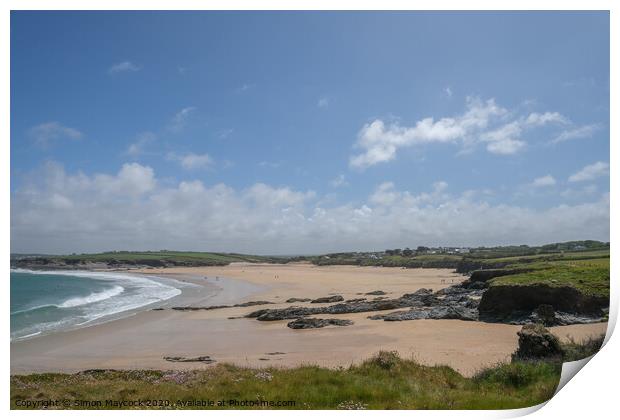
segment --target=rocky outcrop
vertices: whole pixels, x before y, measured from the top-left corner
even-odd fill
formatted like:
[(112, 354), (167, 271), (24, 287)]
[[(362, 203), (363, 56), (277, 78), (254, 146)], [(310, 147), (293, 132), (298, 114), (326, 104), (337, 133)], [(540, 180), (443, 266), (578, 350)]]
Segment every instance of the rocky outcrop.
[(534, 314), (540, 323), (545, 326), (552, 326), (558, 324), (558, 320), (554, 309), (552, 305), (543, 304), (538, 306), (538, 307), (534, 312)]
[(609, 307), (609, 298), (601, 296), (593, 296), (584, 294), (572, 287), (564, 286), (552, 286), (545, 284), (536, 284), (532, 285), (499, 285), (488, 288), (483, 294), (478, 308), (481, 320), (493, 322), (504, 322), (529, 316), (542, 305), (549, 305), (553, 307), (554, 312), (560, 312), (597, 318), (603, 316), (605, 308)]
[(517, 350), (513, 355), (513, 360), (544, 359), (561, 359), (563, 352), (562, 348), (558, 339), (540, 324), (531, 324), (525, 326), (517, 333), (519, 337), (519, 345)]
[(331, 319), (309, 318), (300, 318), (287, 324), (288, 327), (294, 329), (303, 329), (322, 328), (326, 326), (332, 325), (337, 326), (345, 326), (352, 325), (354, 321), (339, 319)]
[(343, 301), (345, 299), (340, 295), (335, 295), (333, 296), (323, 297), (312, 300), (311, 301), (310, 303), (331, 303)]
[[(396, 299), (390, 299), (375, 301), (357, 301), (341, 303), (322, 307), (306, 307), (296, 306), (279, 309), (263, 309), (250, 313), (245, 317), (254, 318), (260, 321), (271, 321), (289, 319), (295, 319), (318, 314), (330, 314), (335, 315), (339, 314), (382, 311), (406, 308), (410, 308), (409, 314), (395, 315), (389, 320), (397, 320), (397, 316), (401, 316), (401, 320), (429, 318), (436, 319), (476, 319), (475, 311), (481, 291), (464, 289), (457, 286), (453, 286), (434, 293), (429, 289), (420, 289), (413, 293), (406, 294)], [(380, 316), (372, 319), (384, 319)]]
[(382, 295), (386, 295), (386, 292), (379, 290), (369, 292), (364, 294), (367, 295), (374, 295), (378, 296)]
[(456, 306), (446, 305), (430, 308), (412, 309), (408, 311), (399, 311), (384, 315), (380, 314), (378, 315), (370, 316), (368, 319), (390, 321), (400, 321), (426, 319), (454, 319), (470, 321), (474, 321), (478, 319), (478, 315), (477, 310), (468, 308), (461, 306)]

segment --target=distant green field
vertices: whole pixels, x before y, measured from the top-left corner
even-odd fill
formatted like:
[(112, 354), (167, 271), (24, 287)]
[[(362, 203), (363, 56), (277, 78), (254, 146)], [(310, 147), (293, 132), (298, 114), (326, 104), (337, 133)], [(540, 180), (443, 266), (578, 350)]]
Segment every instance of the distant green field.
[(551, 244), (531, 247), (525, 245), (476, 248), (471, 249), (467, 252), (446, 252), (442, 249), (419, 251), (405, 250), (387, 250), (383, 252), (345, 252), (309, 257), (299, 257), (298, 260), (308, 260), (317, 265), (351, 265), (419, 268), (456, 268), (460, 272), (465, 273), (480, 268), (497, 268), (516, 263), (531, 263), (539, 261), (571, 260), (601, 258), (609, 257), (609, 243), (604, 242), (585, 240)]
[(91, 254), (80, 254), (61, 256), (66, 259), (97, 261), (105, 261), (113, 259), (120, 261), (124, 261), (140, 259), (162, 259), (182, 261), (190, 261), (205, 260), (226, 262), (243, 261), (267, 261), (267, 257), (252, 256), (248, 255), (201, 252), (164, 251), (162, 251), (155, 251), (151, 252), (114, 252)]
[(598, 258), (606, 257), (609, 258), (610, 253), (609, 249), (601, 249), (599, 250), (576, 251), (566, 252), (544, 253), (514, 256), (493, 258), (484, 258), (483, 260), (491, 262), (506, 262), (510, 263), (525, 262), (535, 262), (541, 260), (547, 260), (551, 261), (556, 260), (576, 260)]
[[(149, 251), (141, 252), (119, 251), (117, 252), (108, 252), (92, 254), (77, 254), (57, 256), (46, 256), (41, 258), (52, 263), (57, 262), (61, 262), (67, 264), (90, 263), (129, 264), (159, 266), (167, 264), (199, 266), (204, 265), (225, 265), (234, 262), (249, 262), (256, 263), (283, 262), (287, 259), (272, 257), (239, 254), (233, 253), (191, 252), (177, 251)], [(25, 260), (16, 260), (22, 262)]]

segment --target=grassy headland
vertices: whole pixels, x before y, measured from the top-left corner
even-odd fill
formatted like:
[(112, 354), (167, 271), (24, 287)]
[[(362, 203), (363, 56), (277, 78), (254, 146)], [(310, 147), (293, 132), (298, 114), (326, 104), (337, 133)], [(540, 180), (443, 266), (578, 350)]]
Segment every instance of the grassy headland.
[(142, 252), (124, 251), (116, 251), (92, 254), (77, 254), (53, 256), (43, 256), (20, 258), (12, 258), (11, 263), (15, 266), (65, 266), (69, 267), (73, 266), (95, 264), (104, 264), (112, 266), (149, 266), (153, 267), (176, 266), (203, 266), (226, 265), (235, 262), (266, 263), (280, 262), (287, 261), (282, 258), (231, 253), (191, 252), (161, 250), (163, 251), (146, 251)]
[(587, 295), (609, 297), (610, 275), (610, 266), (609, 253), (605, 258), (579, 259), (570, 258), (559, 260), (531, 263), (527, 264), (523, 263), (511, 264), (505, 268), (523, 268), (529, 270), (521, 273), (497, 277), (490, 282), (491, 287), (515, 285), (527, 286), (544, 284), (553, 287), (572, 287)]

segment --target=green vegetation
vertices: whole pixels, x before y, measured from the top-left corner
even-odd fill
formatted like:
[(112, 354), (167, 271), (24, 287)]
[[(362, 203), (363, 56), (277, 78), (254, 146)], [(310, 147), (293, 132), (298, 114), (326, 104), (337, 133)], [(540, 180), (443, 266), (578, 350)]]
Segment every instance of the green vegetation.
[(282, 262), (287, 260), (281, 258), (230, 253), (188, 252), (163, 250), (159, 251), (133, 252), (129, 251), (115, 251), (92, 254), (77, 254), (58, 256), (51, 256), (12, 260), (12, 264), (18, 265), (31, 263), (52, 265), (57, 264), (73, 265), (77, 264), (98, 263), (133, 265), (162, 266), (171, 265), (200, 266), (225, 265), (235, 262), (246, 262), (259, 263)]
[(585, 295), (608, 297), (610, 284), (610, 262), (607, 254), (607, 258), (585, 259), (569, 259), (531, 263), (529, 264), (519, 263), (506, 266), (507, 269), (514, 268), (525, 268), (531, 271), (498, 277), (491, 281), (490, 286), (523, 285), (533, 285), (543, 284), (554, 287), (566, 286), (575, 288)]
[(609, 257), (609, 243), (588, 240), (551, 244), (533, 247), (527, 245), (471, 248), (443, 247), (432, 248), (423, 246), (412, 249), (388, 249), (384, 251), (368, 252), (344, 252), (313, 256), (292, 256), (284, 257), (248, 255), (231, 253), (191, 252), (160, 250), (162, 251), (113, 251), (93, 254), (49, 255), (37, 255), (11, 254), (11, 266), (40, 268), (44, 266), (85, 264), (90, 263), (104, 263), (114, 265), (144, 265), (157, 267), (179, 265), (194, 266), (226, 265), (232, 262), (281, 263), (306, 261), (318, 265), (350, 265), (418, 268), (454, 268), (463, 273), (482, 268), (501, 268), (510, 264), (539, 262), (540, 261), (571, 260)]
[[(426, 367), (412, 360), (401, 359), (394, 352), (381, 352), (376, 356), (358, 366), (334, 370), (312, 366), (289, 369), (271, 368), (263, 370), (243, 368), (222, 364), (204, 370), (171, 372), (151, 371), (97, 371), (74, 374), (39, 374), (11, 376), (11, 408), (23, 408), (17, 405), (17, 400), (61, 400), (73, 401), (138, 400), (165, 399), (171, 401), (171, 408), (190, 408), (176, 402), (202, 400), (295, 401), (295, 406), (263, 408), (326, 409), (501, 409), (525, 407), (541, 403), (551, 398), (559, 381), (560, 365), (547, 362), (515, 362), (484, 370), (472, 378), (466, 378), (447, 366)], [(233, 407), (227, 406), (210, 408), (261, 408), (257, 407)], [(112, 408), (83, 406), (74, 408)]]
[(500, 268), (510, 264), (535, 262), (540, 261), (571, 260), (609, 257), (609, 243), (588, 240), (557, 243), (534, 247), (525, 245), (470, 248), (444, 247), (433, 248), (420, 246), (415, 249), (388, 249), (384, 251), (370, 252), (351, 252), (335, 253), (310, 257), (296, 257), (295, 261), (307, 260), (317, 265), (351, 265), (420, 268), (454, 268), (463, 273), (482, 268)]
[(325, 256), (314, 257), (309, 260), (316, 265), (348, 265), (371, 266), (396, 267), (417, 268), (456, 268), (463, 257), (459, 255), (443, 254), (423, 254), (410, 256), (398, 255), (387, 255), (383, 254), (379, 259), (375, 253), (373, 258), (367, 253), (338, 253)]
[(596, 354), (601, 348), (603, 344), (605, 336), (603, 335), (597, 337), (591, 337), (579, 343), (578, 343), (571, 337), (568, 343), (563, 344), (564, 358), (565, 362), (580, 360)]

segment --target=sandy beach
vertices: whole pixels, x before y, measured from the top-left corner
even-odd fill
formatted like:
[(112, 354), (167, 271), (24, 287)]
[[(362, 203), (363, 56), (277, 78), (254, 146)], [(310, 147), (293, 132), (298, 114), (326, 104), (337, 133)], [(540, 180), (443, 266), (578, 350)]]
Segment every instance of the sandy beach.
[[(465, 375), (471, 375), (482, 368), (508, 360), (517, 346), (517, 332), (521, 326), (454, 320), (425, 320), (390, 322), (367, 319), (372, 313), (345, 314), (337, 317), (354, 321), (353, 326), (303, 330), (287, 329), (287, 321), (260, 322), (253, 319), (237, 318), (263, 306), (186, 312), (168, 309), (176, 305), (226, 305), (258, 300), (276, 302), (268, 308), (292, 306), (286, 300), (290, 298), (316, 298), (338, 293), (346, 299), (359, 298), (365, 293), (377, 290), (385, 291), (388, 297), (397, 297), (424, 288), (436, 290), (458, 283), (466, 278), (446, 269), (409, 269), (374, 267), (334, 266), (319, 267), (307, 264), (233, 264), (221, 267), (150, 269), (138, 271), (144, 274), (169, 277), (189, 284), (182, 295), (159, 304), (164, 310), (146, 310), (129, 317), (89, 327), (11, 343), (11, 373), (21, 373), (51, 371), (72, 372), (95, 368), (136, 369), (185, 369), (208, 368), (206, 364), (169, 362), (163, 356), (211, 356), (215, 361), (255, 367), (281, 366), (290, 367), (305, 364), (316, 364), (329, 367), (347, 366), (367, 358), (380, 350), (396, 350), (404, 357), (413, 357), (422, 363), (430, 365), (448, 365)], [(562, 339), (572, 337), (577, 340), (604, 333), (607, 327), (605, 323), (550, 328)]]

